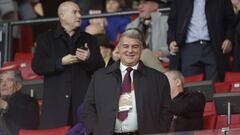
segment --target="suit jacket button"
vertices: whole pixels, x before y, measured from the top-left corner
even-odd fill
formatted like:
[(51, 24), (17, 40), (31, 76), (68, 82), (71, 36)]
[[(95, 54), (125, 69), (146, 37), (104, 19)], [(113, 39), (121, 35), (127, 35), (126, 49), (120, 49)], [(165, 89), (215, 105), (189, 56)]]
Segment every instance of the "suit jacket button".
[(70, 96), (66, 94), (65, 97), (66, 98), (68, 99), (69, 97)]

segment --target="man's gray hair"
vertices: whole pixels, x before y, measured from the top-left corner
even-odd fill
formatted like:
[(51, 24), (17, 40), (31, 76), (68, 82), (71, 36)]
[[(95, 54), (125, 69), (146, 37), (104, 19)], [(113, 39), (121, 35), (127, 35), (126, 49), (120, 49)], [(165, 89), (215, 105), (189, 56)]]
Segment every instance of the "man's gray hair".
[(0, 75), (0, 79), (2, 75), (7, 74), (11, 74), (9, 75), (13, 76), (15, 82), (21, 84), (22, 84), (23, 78), (21, 73), (22, 72), (18, 70), (18, 71), (9, 70), (9, 71), (2, 72)]
[(125, 32), (122, 33), (120, 37), (120, 42), (122, 38), (125, 37), (126, 37), (139, 40), (141, 43), (142, 48), (146, 48), (146, 45), (144, 35), (140, 29), (136, 28), (128, 28), (130, 29), (126, 29)]

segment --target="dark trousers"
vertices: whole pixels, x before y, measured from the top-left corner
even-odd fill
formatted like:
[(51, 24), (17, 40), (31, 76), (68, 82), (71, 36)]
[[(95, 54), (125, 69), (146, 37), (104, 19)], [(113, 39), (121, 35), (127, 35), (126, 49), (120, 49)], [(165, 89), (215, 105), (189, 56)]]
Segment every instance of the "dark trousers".
[(219, 80), (219, 73), (217, 69), (217, 63), (215, 55), (212, 47), (210, 46), (213, 45), (209, 42), (199, 43), (201, 42), (194, 42), (192, 43), (188, 43), (184, 45), (181, 49), (181, 69), (184, 76), (188, 76), (195, 75), (199, 73), (204, 73), (205, 79), (206, 80), (212, 80), (215, 82)]

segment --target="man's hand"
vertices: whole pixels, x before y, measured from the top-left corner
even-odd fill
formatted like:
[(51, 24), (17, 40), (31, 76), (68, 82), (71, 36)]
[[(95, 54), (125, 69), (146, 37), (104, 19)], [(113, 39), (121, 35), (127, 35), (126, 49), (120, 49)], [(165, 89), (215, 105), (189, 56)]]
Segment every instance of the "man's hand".
[(90, 53), (87, 43), (85, 43), (84, 48), (84, 49), (77, 48), (76, 53), (76, 57), (81, 61), (85, 61), (90, 57)]
[(226, 41), (225, 39), (223, 43), (222, 44), (222, 48), (223, 54), (225, 54), (231, 52), (232, 48), (232, 44), (231, 41), (226, 39)]
[(73, 64), (79, 62), (79, 58), (78, 60), (77, 56), (69, 54), (65, 56), (62, 58), (62, 65), (68, 65)]
[(8, 105), (8, 103), (4, 100), (0, 98), (0, 109), (5, 109), (3, 110), (7, 109)]
[(170, 54), (172, 55), (176, 55), (177, 52), (179, 52), (179, 48), (176, 42), (177, 41), (172, 41), (169, 46), (170, 50)]

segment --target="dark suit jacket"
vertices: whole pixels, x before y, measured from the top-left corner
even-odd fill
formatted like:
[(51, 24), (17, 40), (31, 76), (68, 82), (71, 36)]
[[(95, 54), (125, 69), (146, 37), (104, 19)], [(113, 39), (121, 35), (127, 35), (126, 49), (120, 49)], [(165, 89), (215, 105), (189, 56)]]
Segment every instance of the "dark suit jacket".
[[(208, 28), (211, 41), (214, 52), (216, 55), (218, 65), (218, 69), (222, 74), (225, 70), (226, 66), (226, 57), (223, 55), (221, 47), (224, 40), (227, 39), (231, 39), (233, 38), (234, 22), (235, 18), (231, 2), (230, 0), (206, 0), (206, 4), (205, 9), (206, 16)], [(189, 25), (193, 10), (193, 0), (175, 0), (173, 1), (172, 2), (171, 9), (168, 20), (169, 27), (168, 34), (168, 38), (167, 40), (169, 45), (171, 41), (176, 41), (180, 48), (185, 44), (185, 42), (187, 34), (188, 25)], [(176, 61), (177, 60), (181, 60), (175, 58), (174, 57), (175, 61), (170, 61), (174, 63), (180, 63)]]
[[(92, 73), (99, 68), (104, 66), (104, 62), (100, 53), (99, 46), (96, 39), (94, 37), (79, 29), (76, 32), (72, 38), (71, 42), (69, 37), (59, 24), (56, 29), (39, 36), (37, 40), (37, 47), (32, 61), (32, 65), (33, 71), (40, 75), (44, 75), (44, 87), (43, 104), (41, 122), (41, 128), (54, 128), (66, 125), (67, 124), (72, 124), (72, 123), (68, 123), (69, 117), (73, 116), (73, 123), (77, 123), (77, 107), (82, 103), (90, 81)], [(86, 61), (64, 66), (61, 67), (61, 60), (65, 55), (70, 54), (75, 55), (76, 48), (83, 47), (85, 43), (87, 43), (90, 51), (90, 58)]]
[(2, 117), (4, 118), (1, 120), (5, 120), (6, 128), (8, 129), (2, 129), (4, 130), (8, 130), (12, 133), (10, 134), (17, 135), (20, 128), (21, 129), (37, 129), (39, 125), (39, 111), (37, 101), (32, 98), (19, 92), (18, 92), (14, 94), (8, 99), (7, 100), (8, 104), (8, 108), (6, 112), (5, 112)]
[(240, 10), (237, 15), (237, 18), (235, 27), (234, 42), (235, 40), (234, 44), (235, 42), (234, 47), (234, 64), (233, 69), (234, 71), (238, 71), (239, 73), (240, 69), (240, 52), (239, 54), (240, 48)]
[(199, 130), (203, 128), (203, 115), (205, 103), (205, 98), (203, 94), (198, 92), (192, 91), (185, 91), (183, 92), (178, 94), (173, 100), (173, 102), (171, 102), (169, 110), (173, 114), (177, 117), (174, 121), (174, 131), (184, 131)]
[[(133, 80), (135, 91), (137, 112), (138, 124), (138, 130), (140, 134), (149, 133), (153, 133), (168, 132), (171, 117), (168, 110), (169, 105), (171, 101), (169, 92), (170, 92), (169, 84), (166, 76), (154, 69), (147, 67), (141, 62), (139, 64), (138, 70), (134, 71)], [(88, 133), (92, 133), (95, 135), (112, 135), (114, 131), (115, 126), (115, 122), (118, 111), (118, 105), (120, 93), (121, 83), (122, 85), (121, 72), (119, 67), (120, 62), (117, 62), (109, 67), (100, 70), (95, 73), (92, 79), (86, 96), (84, 102), (84, 123)]]

